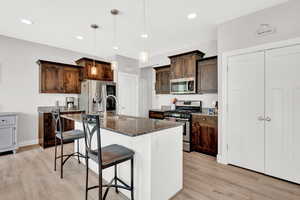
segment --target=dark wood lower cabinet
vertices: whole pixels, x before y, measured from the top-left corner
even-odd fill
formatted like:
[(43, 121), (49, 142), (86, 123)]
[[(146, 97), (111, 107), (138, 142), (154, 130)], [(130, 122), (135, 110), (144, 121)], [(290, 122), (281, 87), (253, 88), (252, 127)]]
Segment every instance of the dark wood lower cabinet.
[(218, 152), (218, 134), (217, 121), (217, 117), (215, 116), (209, 116), (193, 115), (192, 120), (192, 142), (191, 140), (192, 147), (192, 151), (195, 151), (203, 153), (210, 155), (216, 156)]
[(160, 120), (164, 119), (164, 112), (162, 111), (149, 111), (149, 118), (152, 119), (162, 119)]
[[(51, 113), (39, 113), (39, 145), (43, 148), (54, 146), (55, 133), (54, 130), (55, 130), (53, 121)], [(75, 128), (74, 121), (62, 118), (63, 130), (63, 131), (67, 131), (72, 130)], [(72, 112), (72, 114), (79, 113), (83, 113), (79, 111), (77, 112)], [(69, 114), (71, 113), (65, 112), (61, 113), (62, 114)]]

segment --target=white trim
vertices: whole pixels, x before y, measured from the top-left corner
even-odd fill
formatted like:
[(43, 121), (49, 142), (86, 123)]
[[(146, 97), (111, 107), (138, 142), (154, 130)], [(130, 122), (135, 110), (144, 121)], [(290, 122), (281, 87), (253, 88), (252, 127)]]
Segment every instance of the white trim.
[(18, 147), (22, 147), (27, 146), (34, 145), (38, 144), (39, 140), (37, 139), (33, 140), (27, 140), (19, 143), (18, 146)]
[(221, 54), (221, 64), (219, 70), (220, 73), (221, 71), (221, 75), (222, 81), (218, 83), (221, 83), (221, 89), (222, 93), (220, 94), (219, 95), (219, 103), (220, 107), (219, 118), (219, 144), (219, 153), (217, 157), (217, 160), (219, 163), (228, 164), (227, 154), (227, 139), (228, 133), (227, 135), (228, 130), (227, 123), (227, 106), (228, 98), (227, 100), (228, 86), (228, 80), (227, 76), (228, 76), (227, 68), (228, 62), (227, 62), (229, 57), (244, 54), (252, 53), (260, 51), (264, 51), (272, 49), (280, 48), (290, 46), (296, 45), (300, 44), (300, 37), (292, 39), (277, 42), (269, 43), (248, 48), (235, 50), (233, 51), (225, 52)]

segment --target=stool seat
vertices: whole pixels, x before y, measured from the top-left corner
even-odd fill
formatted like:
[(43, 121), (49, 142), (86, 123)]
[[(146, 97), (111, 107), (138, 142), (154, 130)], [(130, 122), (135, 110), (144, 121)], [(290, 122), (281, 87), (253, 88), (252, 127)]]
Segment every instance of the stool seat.
[[(104, 169), (109, 167), (126, 161), (132, 159), (135, 153), (130, 149), (120, 145), (114, 144), (106, 146), (102, 148), (101, 147), (102, 161), (102, 168)], [(98, 150), (94, 150), (88, 153), (89, 158), (90, 158), (96, 162), (98, 162)]]
[[(79, 130), (69, 130), (71, 131), (66, 131), (62, 132), (63, 140), (64, 142), (71, 141), (78, 139), (84, 138), (85, 136), (83, 131)], [(60, 139), (61, 141), (62, 137), (61, 139), (61, 133), (56, 133), (56, 137)]]

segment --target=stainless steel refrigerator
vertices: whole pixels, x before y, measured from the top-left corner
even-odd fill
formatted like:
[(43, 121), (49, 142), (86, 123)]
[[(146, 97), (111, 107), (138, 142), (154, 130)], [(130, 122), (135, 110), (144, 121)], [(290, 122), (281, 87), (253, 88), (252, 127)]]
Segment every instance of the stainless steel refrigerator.
[(106, 111), (116, 111), (116, 101), (112, 98), (107, 98), (108, 95), (111, 95), (116, 96), (116, 83), (112, 82), (103, 81), (91, 80), (86, 80), (81, 83), (81, 94), (79, 98), (79, 103), (80, 109), (84, 109), (87, 113), (94, 113), (103, 112), (106, 106)]

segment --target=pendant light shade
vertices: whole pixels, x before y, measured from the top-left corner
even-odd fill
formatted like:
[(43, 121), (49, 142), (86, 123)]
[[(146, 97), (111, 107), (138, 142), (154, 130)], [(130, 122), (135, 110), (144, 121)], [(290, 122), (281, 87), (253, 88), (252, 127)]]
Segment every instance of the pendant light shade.
[(139, 58), (140, 62), (145, 64), (146, 63), (150, 62), (149, 61), (149, 56), (148, 52), (144, 51), (142, 51), (141, 53), (140, 51)]
[[(96, 56), (96, 43), (97, 45), (96, 36), (96, 32), (99, 27), (97, 24), (92, 24), (91, 27), (94, 31), (94, 53)], [(98, 73), (98, 69), (97, 69), (95, 60), (94, 59), (93, 66), (91, 68), (91, 74), (93, 75), (97, 75)]]
[(112, 14), (113, 18), (113, 41), (114, 45), (113, 48), (114, 50), (118, 50), (119, 48), (117, 44), (117, 21), (116, 23), (117, 18), (115, 18), (119, 15), (120, 11), (117, 9), (113, 9), (109, 12)]
[(116, 62), (115, 60), (111, 62), (112, 70), (117, 70), (118, 66), (117, 60)]
[(148, 38), (148, 34), (146, 32), (146, 0), (143, 0), (143, 34), (142, 32), (141, 37), (143, 40), (143, 51), (141, 51), (139, 55), (139, 59), (140, 63), (143, 63), (144, 64), (149, 62), (149, 55), (147, 51), (145, 50), (146, 48), (145, 49), (146, 43), (145, 45), (146, 41), (144, 41)]

